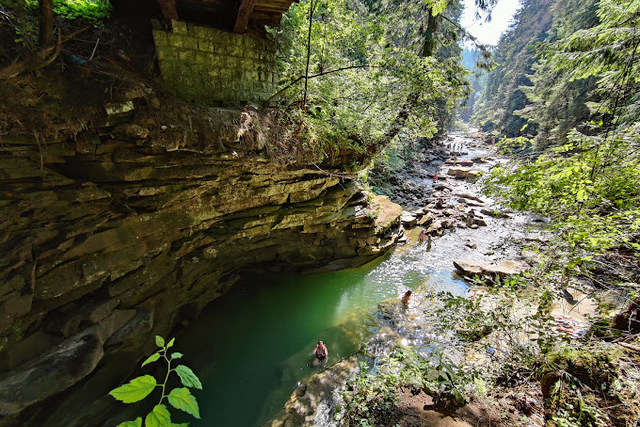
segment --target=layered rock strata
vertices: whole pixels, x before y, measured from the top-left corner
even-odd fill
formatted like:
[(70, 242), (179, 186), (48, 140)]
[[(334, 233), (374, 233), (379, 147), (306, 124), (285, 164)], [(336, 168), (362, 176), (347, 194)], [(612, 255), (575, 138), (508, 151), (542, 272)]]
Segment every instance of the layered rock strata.
[[(285, 167), (266, 158), (259, 149), (236, 152), (213, 140), (214, 149), (157, 142), (142, 125), (122, 122), (105, 130), (86, 131), (73, 140), (45, 142), (42, 138), (4, 137), (0, 146), (0, 399), (0, 425), (32, 423), (48, 425), (33, 405), (55, 398), (60, 412), (91, 403), (126, 377), (136, 360), (154, 348), (154, 334), (164, 335), (192, 321), (204, 306), (231, 286), (243, 268), (306, 268), (327, 266), (339, 268), (366, 262), (390, 248), (397, 237), (401, 209), (384, 198), (372, 197), (349, 178), (315, 168)], [(83, 396), (72, 404), (57, 393), (73, 386)], [(103, 368), (116, 358), (118, 367)]]

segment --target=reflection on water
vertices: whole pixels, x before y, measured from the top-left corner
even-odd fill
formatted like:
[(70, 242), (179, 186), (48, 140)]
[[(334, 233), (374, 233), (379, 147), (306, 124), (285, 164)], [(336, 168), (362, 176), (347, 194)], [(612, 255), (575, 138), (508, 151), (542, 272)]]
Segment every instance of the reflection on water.
[(201, 409), (202, 421), (191, 425), (257, 426), (267, 421), (279, 412), (298, 382), (316, 373), (321, 367), (313, 367), (311, 352), (318, 340), (326, 341), (330, 354), (329, 363), (333, 364), (352, 355), (370, 338), (376, 333), (377, 326), (375, 314), (378, 302), (392, 298), (400, 298), (406, 290), (421, 287), (435, 292), (446, 291), (461, 295), (466, 293), (466, 286), (448, 271), (432, 269), (432, 254), (426, 252), (424, 246), (409, 245), (386, 257), (359, 268), (345, 271), (307, 275), (292, 274), (266, 275), (248, 275), (227, 294), (212, 303), (194, 325), (179, 338), (180, 351), (186, 354), (188, 364), (199, 374), (205, 389), (197, 394)]

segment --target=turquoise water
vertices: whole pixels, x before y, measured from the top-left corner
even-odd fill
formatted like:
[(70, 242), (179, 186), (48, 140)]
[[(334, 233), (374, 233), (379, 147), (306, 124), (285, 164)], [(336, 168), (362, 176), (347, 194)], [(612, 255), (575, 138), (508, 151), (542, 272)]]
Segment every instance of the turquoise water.
[(203, 381), (204, 390), (196, 392), (201, 411), (202, 421), (190, 424), (197, 426), (214, 426), (252, 427), (261, 425), (277, 415), (298, 383), (323, 368), (312, 366), (311, 352), (319, 339), (325, 341), (330, 354), (328, 363), (332, 364), (351, 356), (375, 333), (377, 327), (376, 308), (380, 301), (391, 298), (400, 298), (407, 289), (423, 288), (465, 294), (467, 287), (448, 271), (435, 271), (430, 267), (423, 248), (413, 247), (395, 253), (356, 269), (337, 272), (304, 275), (296, 274), (248, 274), (226, 294), (212, 303), (198, 319), (195, 325), (179, 337), (179, 350), (187, 355), (185, 359)]

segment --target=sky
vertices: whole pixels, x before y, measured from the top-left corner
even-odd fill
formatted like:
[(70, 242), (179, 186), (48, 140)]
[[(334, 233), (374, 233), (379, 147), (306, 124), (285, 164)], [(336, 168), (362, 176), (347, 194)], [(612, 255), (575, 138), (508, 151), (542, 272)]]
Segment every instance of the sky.
[(463, 27), (465, 27), (473, 36), (477, 37), (479, 42), (483, 44), (495, 45), (498, 43), (500, 36), (508, 27), (512, 21), (514, 15), (520, 6), (520, 0), (498, 0), (497, 4), (493, 8), (491, 21), (487, 23), (483, 19), (477, 20), (475, 16), (476, 7), (475, 6), (475, 0), (464, 0), (465, 7), (461, 22)]

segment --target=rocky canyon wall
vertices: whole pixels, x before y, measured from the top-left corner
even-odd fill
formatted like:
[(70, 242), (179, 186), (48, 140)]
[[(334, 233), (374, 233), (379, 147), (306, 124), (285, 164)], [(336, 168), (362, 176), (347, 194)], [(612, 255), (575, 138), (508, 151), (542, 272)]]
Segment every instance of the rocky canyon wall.
[[(149, 120), (162, 111), (155, 99), (145, 99), (146, 114), (138, 106), (141, 100), (133, 98), (106, 106), (71, 137), (52, 139), (41, 134), (7, 131), (0, 144), (0, 407), (0, 425), (63, 425), (87, 425), (87, 421), (73, 412), (93, 404), (126, 377), (139, 359), (154, 347), (153, 340), (193, 321), (205, 305), (225, 292), (238, 279), (238, 272), (246, 268), (340, 268), (365, 262), (385, 252), (397, 238), (401, 209), (383, 198), (374, 197), (361, 189), (351, 178), (315, 167), (279, 163), (266, 155), (268, 145), (278, 138), (277, 128), (270, 129), (256, 111), (208, 110), (206, 121), (222, 123), (206, 131), (194, 131), (195, 119), (181, 115), (180, 124)], [(42, 403), (55, 402), (56, 411), (43, 413)], [(73, 402), (59, 393), (68, 389), (75, 391)]]

